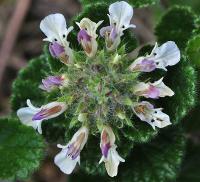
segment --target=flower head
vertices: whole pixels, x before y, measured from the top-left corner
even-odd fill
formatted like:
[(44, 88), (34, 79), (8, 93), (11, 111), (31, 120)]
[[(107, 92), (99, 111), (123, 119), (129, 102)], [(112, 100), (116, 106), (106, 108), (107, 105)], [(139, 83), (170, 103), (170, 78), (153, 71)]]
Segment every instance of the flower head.
[(83, 18), (80, 22), (80, 23), (77, 22), (78, 27), (79, 25), (80, 30), (78, 34), (78, 40), (80, 44), (81, 44), (85, 52), (88, 57), (94, 57), (97, 51), (97, 47), (98, 47), (96, 39), (99, 36), (96, 33), (97, 28), (98, 28), (103, 21), (98, 21), (100, 22), (96, 23), (92, 21), (88, 18)]
[(102, 157), (99, 163), (103, 162), (104, 160), (105, 164), (105, 165), (108, 175), (112, 177), (116, 176), (118, 172), (118, 166), (120, 162), (125, 162), (125, 160), (119, 156), (118, 152), (116, 150), (117, 146), (115, 144), (115, 136), (112, 130), (109, 126), (104, 126), (104, 127), (101, 133), (101, 141), (100, 146), (102, 153)]
[(104, 27), (100, 30), (100, 35), (103, 37), (105, 37), (107, 48), (110, 51), (112, 51), (116, 49), (119, 45), (121, 41), (121, 36), (123, 35), (123, 31), (129, 28), (135, 28), (135, 25), (131, 24), (130, 23), (131, 20), (133, 15), (133, 9), (128, 3), (124, 1), (119, 1), (121, 2), (116, 2), (110, 5), (109, 8), (109, 14), (108, 14), (110, 22), (110, 26)]
[(59, 87), (67, 86), (68, 84), (68, 79), (64, 76), (66, 75), (63, 75), (59, 76), (48, 76), (47, 78), (43, 79), (42, 80), (42, 84), (38, 87), (41, 88), (41, 89), (46, 91), (49, 92), (54, 89), (54, 88)]
[(169, 96), (173, 96), (174, 94), (174, 92), (168, 87), (163, 83), (163, 78), (162, 78), (157, 81), (156, 81), (153, 83), (147, 82), (149, 83), (140, 82), (134, 86), (134, 91), (133, 89), (134, 94), (139, 96), (143, 96), (147, 98), (151, 98), (155, 99), (161, 97)]
[(67, 174), (71, 174), (75, 167), (76, 167), (77, 161), (80, 165), (80, 153), (85, 145), (87, 141), (88, 137), (88, 132), (89, 132), (87, 127), (82, 127), (76, 132), (69, 143), (65, 146), (58, 144), (58, 147), (62, 149), (62, 151), (55, 156), (54, 160), (55, 164), (59, 167), (61, 171)]
[(133, 71), (150, 72), (155, 70), (156, 68), (165, 70), (166, 71), (167, 71), (166, 67), (168, 66), (172, 66), (176, 64), (180, 61), (180, 51), (176, 44), (172, 41), (168, 41), (160, 46), (159, 48), (156, 42), (155, 46), (152, 51), (151, 54), (144, 57), (140, 57), (135, 60), (130, 66), (130, 70)]
[(30, 100), (28, 98), (27, 102), (27, 106), (29, 107), (20, 108), (17, 112), (17, 116), (18, 116), (20, 120), (24, 125), (31, 126), (35, 129), (41, 134), (42, 134), (41, 124), (43, 120), (46, 120), (57, 117), (58, 116), (64, 112), (67, 108), (66, 104), (63, 102), (52, 102), (46, 105), (44, 105), (39, 108), (35, 107), (32, 105)]
[(52, 56), (60, 59), (63, 63), (67, 64), (72, 62), (73, 56), (71, 48), (69, 46), (69, 42), (67, 41), (67, 37), (69, 33), (73, 30), (73, 27), (70, 27), (67, 29), (66, 21), (63, 15), (56, 13), (58, 14), (53, 14), (49, 15), (42, 20), (40, 24), (40, 28), (45, 35), (48, 37), (43, 40), (50, 42), (49, 49)]
[(171, 124), (170, 119), (168, 115), (162, 112), (162, 108), (154, 108), (154, 106), (148, 102), (144, 101), (139, 103), (134, 104), (133, 109), (134, 113), (143, 121), (147, 122), (149, 124), (155, 129), (155, 127), (162, 128), (167, 126)]

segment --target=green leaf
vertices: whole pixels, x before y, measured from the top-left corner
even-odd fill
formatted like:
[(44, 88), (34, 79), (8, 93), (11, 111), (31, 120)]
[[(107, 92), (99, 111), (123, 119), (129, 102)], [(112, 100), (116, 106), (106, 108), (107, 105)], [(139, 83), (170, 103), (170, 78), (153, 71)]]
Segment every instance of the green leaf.
[[(102, 20), (104, 20), (102, 24), (100, 26), (97, 31), (97, 34), (99, 34), (100, 27), (101, 28), (109, 25), (109, 19), (107, 15), (108, 13), (108, 5), (105, 3), (96, 3), (98, 4), (88, 5), (87, 5), (79, 15), (74, 18), (72, 22), (72, 26), (74, 27), (74, 31), (69, 35), (69, 41), (71, 42), (73, 49), (78, 50), (82, 50), (77, 40), (77, 34), (79, 30), (79, 28), (76, 24), (76, 22), (80, 22), (82, 18), (86, 17), (97, 23), (98, 22)], [(131, 30), (127, 30), (124, 32), (124, 36), (122, 36), (122, 38), (121, 45), (118, 47), (120, 48), (124, 43), (125, 45), (125, 49), (127, 53), (130, 52), (135, 49), (137, 45), (137, 41), (134, 36), (132, 31)], [(100, 47), (103, 49), (105, 46), (104, 38), (100, 37), (98, 39), (99, 48)]]
[(137, 122), (133, 122), (133, 126), (135, 127), (130, 127), (124, 126), (121, 130), (124, 136), (128, 139), (133, 142), (139, 143), (143, 143), (147, 142), (157, 135), (157, 130), (153, 130), (151, 126), (147, 123), (140, 120), (136, 118), (132, 120)]
[[(198, 94), (197, 94), (196, 103), (196, 104), (195, 108), (192, 109), (189, 114), (185, 117), (183, 121), (184, 127), (186, 131), (187, 132), (191, 133), (192, 132), (198, 132), (200, 129), (199, 115), (200, 107), (200, 95)], [(200, 72), (198, 69), (197, 74), (197, 80), (200, 80)], [(198, 83), (197, 85), (197, 89), (196, 93), (200, 93), (199, 92), (200, 90), (200, 86)]]
[(185, 139), (181, 128), (175, 127), (170, 127), (164, 130), (153, 140), (147, 144), (141, 144), (134, 147), (132, 153), (128, 159), (126, 159), (126, 163), (120, 166), (119, 171), (120, 172), (118, 181), (135, 182), (167, 182), (176, 178), (177, 171), (181, 165), (182, 159), (184, 153), (185, 145)]
[(39, 168), (40, 162), (44, 157), (44, 149), (45, 145), (43, 140), (41, 136), (32, 128), (21, 125), (18, 119), (10, 118), (1, 118), (0, 121), (0, 177), (2, 179), (10, 179), (27, 178), (33, 172)]
[(195, 144), (190, 141), (188, 144), (187, 149), (186, 155), (185, 155), (183, 163), (180, 174), (177, 180), (175, 181), (180, 182), (190, 182), (188, 181), (195, 182), (199, 182), (200, 180), (200, 175), (199, 171), (200, 167), (200, 160), (199, 156), (200, 152), (200, 146), (199, 144)]
[(164, 108), (164, 112), (166, 112), (170, 117), (172, 123), (175, 124), (179, 123), (189, 112), (195, 105), (196, 103), (196, 92), (197, 78), (197, 74), (194, 69), (190, 64), (190, 63), (185, 56), (182, 56), (181, 61), (176, 65), (168, 68), (168, 70), (164, 79), (164, 83), (168, 86), (174, 91), (175, 95), (169, 98), (166, 97), (159, 100), (156, 104), (159, 105)]
[[(127, 2), (134, 7), (138, 8), (141, 7), (145, 7), (156, 4), (159, 0), (126, 0), (126, 2)], [(99, 3), (103, 1), (99, 0), (80, 0), (80, 3), (81, 1), (83, 5), (92, 4)], [(116, 0), (104, 0), (103, 2), (109, 4), (116, 2)]]
[(191, 41), (190, 39), (189, 41), (186, 48), (186, 53), (189, 59), (194, 66), (200, 67), (200, 35), (196, 35), (198, 36), (192, 37)]
[(170, 40), (175, 42), (178, 46), (180, 49), (184, 49), (188, 40), (191, 38), (192, 33), (195, 28), (195, 16), (194, 14), (189, 7), (175, 6), (171, 8), (162, 16), (162, 17), (160, 21), (157, 25), (155, 29), (155, 33), (157, 36), (159, 42), (162, 43), (163, 43)]

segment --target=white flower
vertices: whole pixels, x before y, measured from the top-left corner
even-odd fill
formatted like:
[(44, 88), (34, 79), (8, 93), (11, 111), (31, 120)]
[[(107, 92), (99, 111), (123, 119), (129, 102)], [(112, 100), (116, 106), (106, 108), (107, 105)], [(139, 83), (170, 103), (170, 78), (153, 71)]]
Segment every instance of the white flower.
[(104, 127), (101, 134), (101, 141), (100, 146), (102, 153), (102, 157), (100, 161), (99, 160), (99, 164), (103, 162), (104, 160), (105, 164), (105, 165), (108, 175), (111, 177), (117, 176), (119, 163), (121, 162), (125, 162), (125, 160), (119, 156), (118, 152), (116, 150), (117, 146), (115, 144), (115, 136), (112, 130), (109, 126), (104, 126)]
[(67, 29), (66, 21), (63, 15), (56, 13), (58, 14), (53, 14), (49, 15), (42, 20), (40, 24), (40, 28), (42, 31), (42, 32), (48, 37), (42, 40), (50, 42), (52, 43), (49, 46), (50, 52), (52, 56), (60, 59), (63, 63), (67, 64), (72, 62), (73, 60), (73, 54), (71, 49), (69, 46), (69, 42), (67, 41), (67, 37), (69, 33), (73, 30), (73, 27), (72, 26)]
[(108, 14), (110, 22), (110, 26), (104, 27), (100, 30), (100, 32), (101, 36), (105, 37), (107, 48), (110, 51), (112, 51), (116, 49), (119, 45), (121, 41), (121, 36), (123, 35), (123, 31), (129, 28), (135, 28), (136, 26), (132, 24), (130, 24), (133, 14), (133, 9), (128, 3), (124, 1), (119, 1), (121, 2), (116, 2), (110, 5), (109, 8), (109, 14)]
[(77, 162), (80, 164), (80, 153), (87, 141), (88, 137), (88, 132), (89, 132), (87, 127), (82, 127), (76, 132), (69, 143), (65, 146), (63, 146), (59, 144), (57, 146), (63, 150), (54, 157), (54, 162), (60, 169), (60, 170), (66, 174), (71, 174), (72, 172), (76, 166)]
[(171, 124), (170, 119), (168, 115), (162, 112), (162, 108), (154, 108), (154, 106), (148, 102), (144, 101), (143, 102), (137, 103), (134, 104), (133, 109), (134, 113), (143, 121), (144, 121), (150, 124), (153, 128), (155, 131), (155, 127), (162, 128), (167, 126)]
[(80, 30), (78, 34), (78, 40), (81, 44), (85, 52), (88, 57), (94, 57), (97, 51), (98, 44), (97, 43), (96, 38), (99, 36), (96, 33), (97, 28), (98, 28), (103, 21), (98, 21), (100, 22), (96, 23), (92, 21), (88, 18), (84, 18), (79, 22), (81, 23), (77, 22), (75, 23), (79, 26)]
[(168, 66), (172, 66), (176, 64), (180, 61), (180, 51), (176, 44), (172, 41), (167, 41), (169, 42), (163, 43), (159, 48), (156, 42), (155, 46), (152, 51), (151, 54), (144, 57), (140, 57), (135, 60), (130, 66), (130, 70), (133, 71), (150, 72), (155, 70), (156, 68), (165, 70), (166, 71), (167, 71), (166, 67)]
[(73, 29), (73, 27), (72, 26), (67, 29), (67, 26), (66, 21), (63, 15), (58, 13), (54, 14), (52, 14), (47, 16), (42, 20), (40, 24), (40, 28), (42, 31), (42, 32), (48, 37), (43, 40), (45, 41), (52, 42), (56, 41), (60, 44), (64, 46), (66, 42), (66, 39), (68, 35)]
[(20, 108), (17, 112), (17, 116), (18, 116), (20, 120), (24, 125), (31, 126), (41, 134), (42, 134), (41, 124), (43, 120), (46, 120), (57, 117), (58, 116), (64, 112), (67, 108), (66, 104), (63, 102), (52, 102), (46, 105), (44, 105), (39, 108), (35, 107), (32, 105), (30, 100), (28, 98), (27, 102), (27, 106), (29, 107)]
[(163, 83), (163, 78), (159, 79), (159, 80), (154, 82), (154, 83), (149, 82), (147, 83), (141, 82), (135, 85), (133, 91), (135, 95), (143, 96), (147, 98), (156, 98), (168, 96), (173, 96), (174, 94), (174, 92), (168, 87)]
[(130, 24), (130, 22), (133, 16), (133, 10), (132, 6), (128, 4), (128, 3), (124, 1), (119, 1), (121, 2), (116, 2), (110, 5), (109, 8), (109, 15), (110, 25), (112, 25), (116, 27), (116, 31), (123, 35), (123, 31), (130, 27), (134, 28), (137, 27), (133, 24)]

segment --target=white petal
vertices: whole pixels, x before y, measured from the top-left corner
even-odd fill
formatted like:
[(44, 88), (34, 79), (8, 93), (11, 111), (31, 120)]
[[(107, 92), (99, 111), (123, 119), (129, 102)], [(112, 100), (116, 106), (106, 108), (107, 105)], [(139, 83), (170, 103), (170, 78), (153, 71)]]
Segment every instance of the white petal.
[(22, 108), (17, 111), (17, 115), (19, 118), (22, 124), (29, 126), (32, 126), (35, 130), (37, 129), (40, 134), (42, 134), (41, 123), (42, 121), (41, 120), (35, 121), (32, 120), (32, 117), (38, 112), (29, 107), (25, 107), (23, 108)]
[(79, 163), (80, 161), (80, 156), (79, 156), (74, 160), (73, 161), (70, 157), (66, 156), (66, 151), (64, 148), (61, 152), (56, 155), (54, 159), (54, 163), (58, 166), (63, 173), (67, 174), (71, 174), (76, 166), (77, 162)]
[(38, 112), (39, 110), (40, 112), (41, 108), (36, 108), (38, 107), (33, 106), (30, 100), (31, 99), (27, 99), (27, 106), (33, 110)]
[(154, 118), (155, 120), (154, 125), (159, 128), (163, 128), (171, 124), (169, 116), (161, 111), (161, 109), (156, 109), (157, 112), (154, 114)]
[(63, 149), (67, 147), (67, 145), (65, 145), (57, 144), (57, 147)]
[[(58, 14), (53, 14), (49, 15), (42, 20), (40, 24), (40, 28), (42, 31), (47, 37), (45, 40), (51, 42), (53, 42), (55, 38), (56, 40), (57, 38), (58, 42), (62, 44), (63, 40), (66, 39), (66, 38), (68, 34), (73, 28), (71, 26), (68, 30), (66, 27), (67, 27), (65, 17), (61, 14), (56, 13)], [(63, 35), (65, 35), (65, 38), (63, 38)]]
[[(133, 110), (136, 115), (137, 116), (141, 119), (140, 120), (147, 122), (150, 122), (152, 118), (151, 112), (152, 112), (154, 107), (153, 106), (153, 105), (146, 101), (143, 101), (139, 103), (135, 103), (134, 108), (133, 106)], [(144, 113), (140, 113), (136, 112), (135, 108), (139, 106), (144, 106), (148, 109), (149, 109), (150, 112)]]
[(149, 87), (152, 86), (159, 90), (159, 97), (172, 96), (174, 95), (174, 92), (168, 87), (163, 83), (163, 78), (159, 79), (160, 80), (153, 82), (155, 83), (147, 82), (149, 83), (140, 82), (134, 86), (133, 90), (134, 94), (141, 96), (144, 96), (148, 98), (148, 95), (144, 92), (148, 91)]
[(119, 156), (118, 152), (116, 150), (116, 146), (112, 146), (114, 147), (110, 148), (110, 150), (109, 150), (107, 159), (105, 161), (105, 165), (108, 175), (111, 177), (117, 176), (119, 163), (121, 162), (125, 162), (125, 160)]
[(102, 156), (99, 162), (99, 164), (100, 164), (106, 160), (104, 156)]
[[(158, 108), (154, 109), (153, 105), (148, 102), (144, 101), (143, 102), (135, 104), (135, 106), (134, 105), (133, 110), (138, 117), (143, 121), (147, 122), (149, 124), (153, 127), (154, 130), (156, 127), (161, 128), (165, 127), (171, 124), (170, 119), (168, 115), (162, 112), (162, 108)], [(139, 105), (143, 105), (146, 106), (145, 113), (142, 113), (144, 112), (138, 114), (137, 112), (136, 112), (134, 107), (141, 106)]]
[(121, 2), (116, 2), (110, 5), (109, 10), (109, 14), (110, 12), (109, 18), (112, 24), (116, 23), (116, 26), (118, 30), (122, 28), (124, 30), (130, 27), (135, 27), (134, 25), (130, 25), (130, 22), (132, 18), (133, 14), (133, 9), (128, 3), (124, 1), (119, 1)]
[(152, 85), (159, 89), (160, 94), (159, 97), (172, 96), (174, 95), (174, 93), (169, 87), (164, 84), (162, 80), (164, 79), (162, 77), (161, 79), (153, 83)]
[(165, 71), (167, 66), (172, 66), (176, 64), (180, 61), (180, 51), (176, 44), (172, 41), (169, 41), (163, 44), (159, 47), (155, 47), (153, 51), (152, 50), (152, 55), (155, 54), (157, 54), (154, 57), (154, 61), (158, 63), (157, 68), (164, 69)]

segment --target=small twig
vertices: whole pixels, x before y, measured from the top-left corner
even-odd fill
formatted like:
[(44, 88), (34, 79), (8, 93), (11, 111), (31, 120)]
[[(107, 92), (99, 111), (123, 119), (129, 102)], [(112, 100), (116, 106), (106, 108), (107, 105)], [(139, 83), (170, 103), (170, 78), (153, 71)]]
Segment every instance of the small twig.
[(31, 3), (31, 0), (18, 0), (15, 2), (17, 2), (15, 10), (8, 24), (4, 39), (1, 46), (0, 53), (0, 85), (1, 85), (3, 74), (5, 70), (8, 60), (10, 56), (15, 43), (17, 37), (20, 29), (21, 27), (26, 14), (27, 13)]

